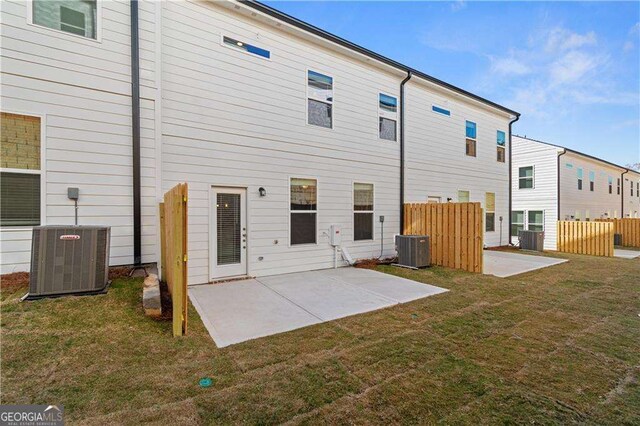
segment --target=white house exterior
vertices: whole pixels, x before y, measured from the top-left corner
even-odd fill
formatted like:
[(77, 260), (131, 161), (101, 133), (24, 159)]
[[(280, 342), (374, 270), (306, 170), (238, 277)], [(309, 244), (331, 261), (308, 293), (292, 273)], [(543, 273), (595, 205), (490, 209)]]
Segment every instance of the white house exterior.
[[(354, 259), (394, 255), (393, 237), (400, 231), (402, 89), (404, 93), (404, 201), (479, 201), (489, 206), (486, 245), (500, 245), (500, 216), (506, 244), (508, 221), (509, 124), (517, 113), (379, 56), (256, 3), (187, 1), (158, 2), (142, 1), (138, 2), (140, 97), (141, 262), (158, 262), (158, 204), (163, 193), (181, 181), (189, 184), (188, 272), (190, 285), (231, 276), (258, 276), (333, 267), (334, 251), (328, 240), (331, 225), (341, 228), (341, 245)], [(135, 244), (132, 135), (131, 10), (129, 2), (101, 2), (81, 20), (76, 13), (66, 11), (63, 32), (46, 20), (34, 21), (39, 1), (2, 2), (2, 113), (41, 117), (40, 170), (3, 167), (3, 174), (40, 174), (40, 224), (73, 224), (75, 206), (67, 197), (67, 187), (80, 188), (78, 224), (99, 224), (112, 226), (111, 265), (132, 264)], [(2, 273), (29, 269), (30, 226), (2, 226)], [(58, 2), (58, 6), (73, 9), (74, 0)], [(2, 115), (10, 126), (13, 115)]]
[(514, 135), (512, 143), (513, 154), (512, 163), (512, 242), (517, 244), (517, 231), (521, 229), (545, 230), (545, 249), (556, 250), (556, 220), (591, 220), (605, 218), (640, 217), (640, 173), (585, 154), (559, 146)]

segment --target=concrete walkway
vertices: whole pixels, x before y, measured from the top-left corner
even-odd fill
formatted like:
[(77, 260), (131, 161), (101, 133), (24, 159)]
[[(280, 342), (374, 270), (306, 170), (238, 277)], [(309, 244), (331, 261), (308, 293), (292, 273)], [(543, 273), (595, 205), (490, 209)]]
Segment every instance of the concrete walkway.
[(221, 347), (357, 314), (371, 311), (448, 291), (445, 289), (370, 270), (353, 268), (339, 268), (265, 277), (249, 280), (189, 287), (188, 292), (192, 302), (217, 346)]
[(566, 259), (560, 259), (533, 255), (500, 251), (484, 250), (484, 274), (497, 276), (502, 278), (520, 274), (555, 265), (569, 261)]
[(633, 259), (639, 257), (640, 257), (640, 251), (621, 249), (614, 248), (614, 257), (624, 258), (629, 259)]

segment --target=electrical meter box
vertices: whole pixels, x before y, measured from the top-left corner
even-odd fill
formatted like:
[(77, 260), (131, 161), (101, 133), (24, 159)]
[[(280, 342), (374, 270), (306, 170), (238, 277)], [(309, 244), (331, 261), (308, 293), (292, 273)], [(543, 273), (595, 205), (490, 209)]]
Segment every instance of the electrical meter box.
[(340, 246), (341, 244), (341, 230), (340, 226), (336, 225), (331, 225), (329, 231), (329, 236), (330, 242), (329, 240), (330, 245), (335, 246)]

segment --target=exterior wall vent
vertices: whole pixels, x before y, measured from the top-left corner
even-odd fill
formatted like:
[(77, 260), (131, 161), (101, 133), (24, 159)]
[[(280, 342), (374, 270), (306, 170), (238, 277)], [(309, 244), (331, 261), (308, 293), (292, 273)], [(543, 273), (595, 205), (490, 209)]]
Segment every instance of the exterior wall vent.
[(74, 294), (96, 294), (106, 292), (108, 283), (108, 269), (110, 238), (110, 228), (97, 226), (42, 226), (33, 228), (29, 293), (22, 300), (30, 300), (46, 297), (53, 297)]
[(429, 237), (425, 235), (397, 235), (395, 242), (398, 255), (398, 265), (413, 268), (420, 268), (429, 266), (429, 260), (430, 256), (429, 251)]

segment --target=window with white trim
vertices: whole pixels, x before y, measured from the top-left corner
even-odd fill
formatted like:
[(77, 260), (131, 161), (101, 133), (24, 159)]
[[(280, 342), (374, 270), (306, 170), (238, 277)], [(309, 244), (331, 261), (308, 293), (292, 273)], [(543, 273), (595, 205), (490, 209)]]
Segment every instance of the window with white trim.
[(270, 58), (270, 51), (247, 43), (242, 41), (237, 40), (227, 36), (223, 36), (223, 44), (226, 46), (248, 53), (262, 57), (268, 59)]
[(308, 124), (328, 128), (333, 128), (333, 78), (329, 76), (310, 70), (307, 73), (307, 92), (308, 102), (307, 106), (308, 120)]
[(485, 231), (490, 232), (495, 232), (495, 193), (487, 192), (485, 196)]
[(38, 226), (41, 222), (41, 121), (40, 117), (6, 113), (2, 112), (0, 120), (1, 140), (0, 144), (2, 155), (0, 159), (0, 227), (15, 227)]
[(621, 179), (619, 178), (617, 178), (617, 195), (620, 195), (621, 191)]
[(315, 244), (317, 241), (317, 179), (295, 178), (291, 178), (290, 183), (290, 245), (309, 244)]
[(594, 171), (590, 171), (589, 173), (590, 191), (592, 192), (594, 191), (595, 179), (595, 173)]
[(519, 189), (530, 189), (534, 188), (534, 166), (528, 166), (524, 167), (519, 167)]
[(398, 111), (397, 98), (379, 92), (379, 138), (392, 141), (397, 141), (397, 117)]
[(374, 185), (366, 183), (354, 183), (353, 192), (353, 210), (354, 232), (354, 241), (367, 240), (373, 240), (374, 230)]
[(544, 211), (538, 211), (530, 210), (527, 214), (527, 229), (530, 231), (544, 231)]
[(32, 0), (32, 20), (33, 24), (69, 33), (92, 39), (97, 39), (97, 0)]
[(612, 194), (613, 186), (613, 179), (610, 175), (608, 178), (608, 193), (611, 194)]
[(519, 237), (519, 231), (525, 230), (525, 220), (524, 222), (525, 212), (523, 211), (512, 211), (511, 214), (512, 223), (511, 228), (511, 236), (515, 237)]
[(466, 203), (469, 202), (470, 198), (470, 192), (467, 190), (458, 190), (458, 202), (462, 202)]
[(506, 160), (506, 135), (504, 131), (497, 130), (497, 161), (499, 162), (503, 162), (503, 164)]
[(582, 190), (583, 182), (583, 170), (582, 168), (578, 168), (577, 171), (577, 176), (578, 190)]
[(466, 128), (465, 132), (466, 136), (466, 155), (469, 156), (476, 157), (476, 149), (477, 127), (475, 122), (466, 121)]

